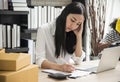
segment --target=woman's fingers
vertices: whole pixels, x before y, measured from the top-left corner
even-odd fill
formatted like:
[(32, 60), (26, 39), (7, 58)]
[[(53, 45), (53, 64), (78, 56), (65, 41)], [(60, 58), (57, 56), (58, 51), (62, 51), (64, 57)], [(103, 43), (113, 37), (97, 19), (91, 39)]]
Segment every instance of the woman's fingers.
[(81, 23), (81, 24), (78, 28), (73, 31), (77, 37), (78, 34), (79, 35), (81, 35), (83, 31), (83, 23)]
[(63, 66), (63, 71), (68, 72), (73, 72), (75, 69), (75, 67), (69, 64), (63, 64), (62, 68)]

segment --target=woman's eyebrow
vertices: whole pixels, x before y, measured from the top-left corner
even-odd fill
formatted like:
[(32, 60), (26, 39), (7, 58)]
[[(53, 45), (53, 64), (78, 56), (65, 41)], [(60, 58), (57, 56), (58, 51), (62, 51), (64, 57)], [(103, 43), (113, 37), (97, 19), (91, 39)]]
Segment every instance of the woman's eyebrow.
[(76, 20), (78, 20), (76, 18), (72, 16), (73, 19)]

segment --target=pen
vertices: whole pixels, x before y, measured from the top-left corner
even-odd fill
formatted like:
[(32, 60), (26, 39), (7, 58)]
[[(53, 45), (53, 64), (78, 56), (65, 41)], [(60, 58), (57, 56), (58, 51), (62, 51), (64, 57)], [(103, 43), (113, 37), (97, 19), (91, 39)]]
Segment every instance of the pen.
[(64, 59), (61, 57), (62, 62), (63, 62), (67, 64), (69, 64), (69, 62), (68, 62)]
[(87, 71), (89, 70), (83, 69), (74, 68), (76, 69), (74, 70), (86, 71)]

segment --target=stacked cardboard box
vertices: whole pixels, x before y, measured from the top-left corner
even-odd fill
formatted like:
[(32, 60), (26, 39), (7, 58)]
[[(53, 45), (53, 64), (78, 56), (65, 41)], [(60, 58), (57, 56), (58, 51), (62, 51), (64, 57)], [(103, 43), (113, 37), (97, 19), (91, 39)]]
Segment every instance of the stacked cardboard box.
[(38, 66), (36, 65), (30, 65), (30, 55), (23, 53), (0, 53), (0, 82), (38, 82)]
[(5, 53), (5, 49), (0, 49), (0, 53)]

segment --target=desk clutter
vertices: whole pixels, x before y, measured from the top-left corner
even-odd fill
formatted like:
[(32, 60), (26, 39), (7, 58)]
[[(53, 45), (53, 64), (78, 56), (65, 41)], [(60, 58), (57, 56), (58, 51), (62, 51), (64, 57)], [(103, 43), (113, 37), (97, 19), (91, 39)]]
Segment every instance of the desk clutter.
[(52, 78), (60, 80), (65, 79), (68, 77), (74, 79), (85, 76), (89, 75), (91, 72), (87, 71), (82, 71), (84, 70), (77, 69), (71, 73), (64, 72), (51, 69), (43, 69), (45, 70), (41, 70), (43, 71), (41, 72), (48, 73), (48, 75), (51, 79)]
[(30, 55), (25, 53), (4, 53), (4, 50), (0, 50), (0, 82), (38, 82), (38, 66), (36, 65), (31, 65), (30, 62)]

